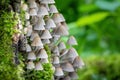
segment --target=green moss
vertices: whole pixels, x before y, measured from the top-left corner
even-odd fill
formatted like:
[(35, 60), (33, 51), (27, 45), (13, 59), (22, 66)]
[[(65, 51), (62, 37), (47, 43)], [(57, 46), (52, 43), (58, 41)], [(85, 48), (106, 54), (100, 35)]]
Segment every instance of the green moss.
[[(45, 63), (47, 64), (43, 64), (43, 66), (44, 70), (40, 71), (31, 70), (27, 70), (25, 74), (25, 80), (52, 80), (53, 75), (52, 64), (50, 63)], [(51, 53), (48, 46), (46, 45), (45, 44), (45, 48), (47, 52), (49, 57), (49, 61), (50, 61)]]
[(12, 42), (11, 39), (13, 32), (14, 34), (14, 30), (13, 28), (17, 23), (17, 17), (14, 17), (13, 14), (15, 14), (11, 12), (7, 13), (9, 12), (3, 12), (3, 10), (0, 14), (1, 14), (0, 17), (0, 79), (5, 80), (24, 80), (24, 79), (21, 74), (23, 73), (22, 66), (23, 68), (23, 65), (15, 66), (13, 63), (13, 50), (11, 44), (12, 46)]

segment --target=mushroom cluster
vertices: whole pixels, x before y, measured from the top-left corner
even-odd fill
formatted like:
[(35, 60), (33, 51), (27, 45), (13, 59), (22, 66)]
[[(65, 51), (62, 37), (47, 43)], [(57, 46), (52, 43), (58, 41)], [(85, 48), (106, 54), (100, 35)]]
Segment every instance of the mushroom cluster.
[[(82, 60), (79, 56), (77, 52), (73, 46), (78, 44), (77, 43), (76, 39), (72, 36), (69, 36), (68, 28), (64, 18), (62, 14), (58, 12), (58, 11), (55, 5), (55, 1), (53, 0), (28, 0), (27, 3), (28, 4), (22, 3), (22, 8), (25, 12), (25, 20), (24, 35), (23, 33), (20, 37), (21, 42), (21, 46), (20, 50), (23, 51), (27, 52), (27, 61), (26, 68), (32, 70), (30, 69), (40, 70), (44, 70), (44, 67), (41, 65), (44, 63), (50, 63), (53, 65), (54, 75), (54, 79), (52, 80), (76, 80), (78, 77), (76, 71), (78, 68), (82, 68), (84, 65), (83, 61)], [(51, 58), (49, 61), (47, 52), (45, 48), (46, 45), (48, 45), (51, 52)], [(64, 36), (68, 36), (69, 37), (68, 39), (65, 45), (64, 41), (59, 40)], [(67, 43), (67, 46), (69, 46), (69, 48), (65, 47)]]

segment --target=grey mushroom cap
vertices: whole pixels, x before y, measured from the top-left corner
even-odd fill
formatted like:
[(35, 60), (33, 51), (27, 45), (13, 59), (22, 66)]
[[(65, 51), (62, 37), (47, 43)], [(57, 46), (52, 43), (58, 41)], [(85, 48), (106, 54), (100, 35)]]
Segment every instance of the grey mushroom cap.
[(43, 4), (54, 4), (56, 2), (53, 0), (38, 0)]
[(47, 51), (46, 53), (45, 49), (40, 49), (39, 54), (38, 52), (37, 58), (48, 58)]
[(69, 49), (67, 54), (68, 58), (74, 58), (78, 56), (78, 54), (76, 50), (73, 48), (71, 48)]
[(56, 35), (66, 36), (70, 34), (69, 33), (67, 29), (63, 26), (62, 25), (58, 27), (57, 27), (54, 32), (55, 36)]
[(29, 60), (36, 60), (36, 56), (34, 52), (29, 52), (27, 58)]
[(58, 47), (60, 51), (67, 48), (66, 47), (66, 46), (64, 42), (60, 42), (58, 45)]
[(30, 45), (28, 44), (26, 44), (26, 52), (31, 52), (32, 50)]
[(40, 7), (39, 5), (38, 14), (37, 16), (42, 16), (49, 15), (47, 8), (45, 6), (41, 5)]
[(58, 56), (54, 56), (53, 59), (52, 63), (55, 64), (59, 64), (60, 62), (59, 57)]
[(56, 25), (52, 19), (48, 18), (46, 21), (46, 23), (45, 28), (48, 29), (55, 28), (56, 26)]
[(61, 64), (62, 69), (66, 72), (74, 72), (74, 68), (73, 68), (72, 64), (71, 64), (68, 62), (64, 63)]
[(29, 61), (27, 64), (27, 69), (34, 69), (35, 67), (35, 66), (33, 62), (34, 61)]
[(36, 16), (37, 14), (37, 13), (36, 9), (32, 8), (29, 10), (30, 17), (31, 16)]
[(49, 62), (48, 58), (41, 58), (40, 62), (43, 63), (49, 63)]
[(40, 38), (40, 36), (39, 38), (38, 36), (34, 38), (32, 43), (31, 46), (43, 46), (42, 42)]
[(50, 5), (50, 13), (58, 13), (58, 11), (55, 5), (51, 4), (53, 5)]
[(78, 56), (74, 59), (73, 64), (73, 66), (76, 68), (81, 68), (85, 65), (82, 59)]
[(52, 18), (56, 24), (59, 23), (64, 22), (64, 20), (63, 19), (59, 13), (55, 13), (52, 17)]
[(35, 70), (43, 70), (42, 64), (39, 62), (38, 61), (35, 65)]
[(79, 78), (76, 72), (70, 72), (69, 75), (70, 76), (72, 80), (77, 80)]
[(64, 73), (61, 67), (57, 67), (56, 66), (54, 75), (57, 76), (63, 76), (64, 74)]
[(71, 45), (77, 45), (77, 42), (75, 38), (73, 37), (75, 36), (70, 36), (68, 40), (67, 41), (68, 44)]
[(44, 30), (42, 33), (41, 37), (40, 35), (41, 39), (48, 39), (52, 38), (51, 34), (50, 34), (49, 30)]

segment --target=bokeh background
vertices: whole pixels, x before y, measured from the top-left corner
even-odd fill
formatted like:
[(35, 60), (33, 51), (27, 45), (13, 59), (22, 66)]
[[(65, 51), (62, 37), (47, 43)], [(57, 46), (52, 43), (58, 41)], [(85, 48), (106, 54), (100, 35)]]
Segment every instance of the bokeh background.
[[(120, 80), (120, 0), (56, 0), (56, 4), (58, 9), (64, 16), (68, 24), (70, 35), (74, 35), (76, 37), (78, 44), (78, 46), (75, 46), (75, 47), (80, 55), (83, 59), (85, 63), (86, 64), (84, 68), (79, 70), (78, 72), (79, 76), (79, 80)], [(67, 38), (64, 38), (64, 40), (67, 40)]]

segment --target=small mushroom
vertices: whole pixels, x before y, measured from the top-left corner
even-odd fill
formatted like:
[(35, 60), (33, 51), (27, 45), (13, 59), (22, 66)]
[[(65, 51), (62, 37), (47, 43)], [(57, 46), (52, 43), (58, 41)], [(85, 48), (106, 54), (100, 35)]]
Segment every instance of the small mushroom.
[(36, 54), (35, 56), (34, 52), (29, 52), (28, 55), (27, 59), (30, 60), (36, 60)]
[(41, 39), (48, 39), (52, 38), (52, 37), (49, 31), (48, 30), (44, 30), (41, 36), (40, 35)]
[(64, 73), (61, 67), (56, 67), (55, 70), (55, 74), (54, 72), (55, 76), (63, 76), (64, 74)]
[(42, 42), (39, 36), (38, 36), (34, 38), (32, 43), (31, 46), (43, 46)]
[(69, 72), (74, 72), (74, 68), (73, 68), (72, 64), (71, 64), (68, 62), (64, 63), (62, 63), (61, 66), (64, 71)]
[(34, 69), (35, 67), (35, 66), (33, 62), (34, 61), (29, 61), (27, 64), (27, 69)]
[(37, 58), (48, 58), (47, 51), (46, 53), (45, 49), (40, 49), (39, 54), (38, 52)]
[(58, 13), (58, 11), (55, 5), (51, 4), (53, 5), (50, 5), (50, 13)]
[(43, 70), (42, 64), (39, 62), (38, 61), (35, 65), (35, 70)]
[(73, 37), (75, 36), (70, 36), (68, 40), (67, 41), (68, 44), (71, 45), (77, 45), (77, 42), (75, 38)]

